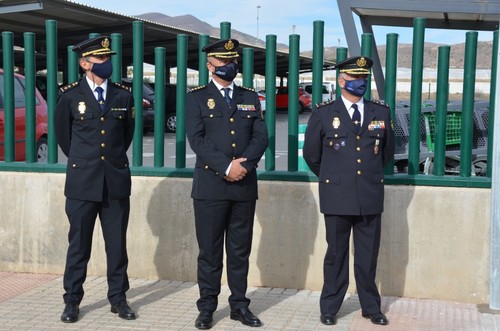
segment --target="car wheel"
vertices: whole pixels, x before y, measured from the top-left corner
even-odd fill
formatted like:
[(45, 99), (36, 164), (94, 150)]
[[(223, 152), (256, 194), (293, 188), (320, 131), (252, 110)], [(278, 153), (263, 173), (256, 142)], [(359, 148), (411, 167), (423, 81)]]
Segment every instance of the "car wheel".
[(43, 136), (38, 140), (36, 148), (37, 156), (37, 162), (40, 163), (47, 163), (48, 159), (48, 147), (47, 138)]
[(299, 101), (298, 106), (298, 113), (300, 114), (304, 113), (305, 109), (304, 105), (302, 105)]
[(165, 131), (175, 133), (176, 131), (176, 114), (174, 113), (170, 113), (172, 114), (167, 114), (165, 120)]

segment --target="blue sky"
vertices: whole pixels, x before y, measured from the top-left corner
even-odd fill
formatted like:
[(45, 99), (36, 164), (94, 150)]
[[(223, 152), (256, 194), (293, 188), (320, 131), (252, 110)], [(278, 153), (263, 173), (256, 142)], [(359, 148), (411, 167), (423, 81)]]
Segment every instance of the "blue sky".
[[(347, 47), (336, 1), (330, 0), (253, 0), (243, 1), (213, 0), (209, 1), (133, 0), (72, 0), (75, 2), (118, 13), (132, 16), (152, 12), (159, 12), (169, 16), (177, 16), (190, 14), (215, 27), (220, 27), (220, 22), (231, 22), (231, 28), (260, 38), (265, 41), (265, 36), (269, 34), (276, 35), (278, 43), (288, 44), (290, 34), (294, 33), (300, 35), (300, 51), (312, 50), (313, 22), (317, 20), (323, 21), (325, 33), (324, 43), (325, 47), (338, 46)], [(445, 44), (450, 44), (464, 43), (466, 31), (426, 29), (424, 41)], [(399, 33), (399, 43), (412, 43), (413, 32), (411, 28), (385, 27), (374, 27), (374, 34), (378, 44), (385, 44), (387, 33)], [(480, 32), (478, 40), (483, 41), (493, 39), (493, 32)], [(358, 33), (363, 32), (358, 26)]]

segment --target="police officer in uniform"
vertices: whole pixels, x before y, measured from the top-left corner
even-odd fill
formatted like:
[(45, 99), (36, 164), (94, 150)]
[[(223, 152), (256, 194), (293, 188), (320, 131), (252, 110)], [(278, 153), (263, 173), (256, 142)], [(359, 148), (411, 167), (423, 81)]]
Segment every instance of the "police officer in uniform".
[(260, 101), (255, 91), (235, 85), (233, 81), (238, 72), (238, 41), (233, 39), (219, 41), (205, 47), (201, 50), (207, 53), (207, 66), (212, 78), (209, 84), (195, 89), (188, 93), (186, 101), (186, 122), (187, 136), (191, 147), (197, 156), (191, 194), (194, 206), (196, 235), (199, 247), (198, 264), (198, 282), (200, 294), (197, 306), (200, 313), (194, 325), (199, 329), (211, 329), (213, 321), (213, 313), (217, 308), (223, 264), (223, 249), (225, 241), (227, 260), (227, 278), (231, 293), (229, 300), (231, 319), (238, 320), (245, 325), (256, 327), (261, 326), (261, 321), (248, 309), (250, 301), (246, 296), (247, 283), (256, 201), (258, 197), (256, 168), (268, 144), (267, 128), (261, 113)]
[(116, 53), (110, 50), (110, 39), (104, 35), (78, 43), (72, 50), (79, 54), (79, 64), (85, 75), (80, 81), (61, 88), (60, 96), (55, 112), (55, 131), (60, 148), (68, 158), (65, 183), (66, 211), (70, 225), (68, 237), (69, 241), (64, 278), (64, 296), (65, 308), (61, 317), (62, 322), (71, 323), (78, 321), (79, 305), (84, 295), (83, 284), (86, 278), (87, 265), (91, 254), (92, 237), (97, 215), (99, 216), (106, 248), (108, 292), (107, 296), (111, 306), (111, 312), (116, 313), (123, 319), (135, 319), (135, 313), (126, 302), (126, 292), (129, 288), (127, 271), (128, 263), (126, 244), (126, 234), (130, 209), (129, 200), (131, 189), (131, 176), (126, 152), (132, 141), (134, 129), (134, 112), (132, 95), (127, 88), (109, 81), (112, 71), (110, 56)]
[(384, 167), (394, 156), (394, 134), (392, 129), (390, 112), (387, 106), (364, 99), (368, 77), (373, 62), (370, 58), (357, 56), (339, 62), (336, 66), (339, 70), (338, 84), (342, 90), (341, 98), (318, 105), (313, 111), (306, 130), (303, 151), (303, 156), (311, 170), (319, 177), (320, 210), (324, 215), (328, 248), (324, 260), (324, 283), (320, 299), (321, 323), (328, 325), (336, 324), (338, 312), (344, 299), (349, 283), (349, 241), (351, 230), (353, 230), (355, 279), (363, 317), (370, 319), (373, 324), (388, 325), (388, 319), (381, 311), (381, 300), (375, 281), (378, 254), (379, 250), (384, 196)]

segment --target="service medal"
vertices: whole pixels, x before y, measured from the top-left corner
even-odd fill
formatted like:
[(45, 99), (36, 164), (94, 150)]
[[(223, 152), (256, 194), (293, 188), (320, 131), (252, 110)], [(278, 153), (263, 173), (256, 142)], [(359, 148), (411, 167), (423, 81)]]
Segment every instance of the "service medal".
[(84, 114), (86, 111), (86, 106), (85, 102), (80, 102), (79, 101), (78, 110), (80, 114)]
[(340, 119), (338, 117), (334, 117), (333, 121), (332, 122), (333, 127), (334, 129), (338, 129), (340, 125)]
[(215, 100), (212, 98), (210, 98), (209, 100), (208, 98), (207, 105), (209, 108), (210, 109), (214, 109), (215, 107)]

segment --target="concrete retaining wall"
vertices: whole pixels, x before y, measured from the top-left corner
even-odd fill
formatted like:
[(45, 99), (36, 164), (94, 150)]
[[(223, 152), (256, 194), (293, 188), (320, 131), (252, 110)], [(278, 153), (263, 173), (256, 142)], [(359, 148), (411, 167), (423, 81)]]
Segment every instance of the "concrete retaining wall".
[[(397, 186), (386, 186), (386, 201), (377, 279), (383, 295), (439, 299), (473, 303), (487, 303), (489, 289), (490, 189)], [(322, 285), (322, 263), (326, 248), (323, 216), (319, 213), (317, 183), (260, 181), (260, 197), (257, 207), (249, 280), (249, 286), (260, 286), (320, 290)], [(194, 219), (190, 195), (191, 179), (147, 177), (133, 177), (133, 191), (128, 239), (129, 259), (129, 277), (136, 278), (196, 281), (196, 267), (197, 247), (194, 228)], [(64, 174), (51, 174), (0, 172), (0, 184), (5, 194), (0, 195), (0, 271), (11, 271), (61, 274), (64, 270), (68, 224), (64, 210), (65, 200), (63, 194)], [(89, 266), (89, 274), (105, 275), (105, 257), (101, 229), (96, 225), (93, 253)], [(355, 291), (354, 280), (351, 273), (351, 292)]]

